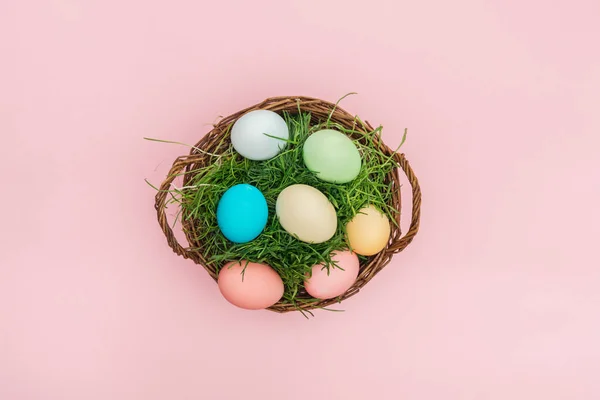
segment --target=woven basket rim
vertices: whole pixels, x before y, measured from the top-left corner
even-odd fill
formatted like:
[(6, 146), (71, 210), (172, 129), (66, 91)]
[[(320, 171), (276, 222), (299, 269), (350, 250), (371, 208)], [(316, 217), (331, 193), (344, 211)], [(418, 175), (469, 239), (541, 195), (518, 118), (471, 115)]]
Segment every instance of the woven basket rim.
[[(261, 102), (238, 111), (222, 119), (213, 125), (212, 129), (195, 144), (187, 155), (177, 157), (155, 196), (155, 206), (158, 222), (172, 250), (178, 255), (191, 260), (203, 267), (216, 283), (217, 275), (215, 268), (208, 267), (203, 255), (189, 247), (183, 247), (176, 238), (166, 214), (169, 190), (176, 177), (184, 173), (184, 186), (193, 176), (193, 171), (209, 159), (208, 153), (218, 153), (225, 150), (229, 144), (229, 126), (247, 112), (259, 109), (263, 109), (279, 112), (287, 111), (291, 113), (299, 111), (310, 112), (315, 119), (322, 120), (326, 118), (345, 127), (365, 132), (375, 129), (365, 119), (364, 123), (336, 104), (313, 97), (301, 96), (280, 96), (268, 98)], [(359, 275), (353, 286), (341, 296), (333, 299), (315, 301), (308, 303), (291, 304), (280, 302), (266, 309), (274, 312), (283, 313), (294, 311), (306, 312), (312, 314), (310, 310), (327, 307), (353, 296), (390, 262), (394, 254), (402, 251), (411, 243), (418, 232), (420, 223), (421, 193), (419, 182), (407, 159), (403, 153), (396, 153), (381, 141), (376, 143), (384, 153), (394, 157), (400, 167), (393, 170), (388, 177), (395, 190), (392, 205), (397, 211), (397, 227), (392, 223), (392, 234), (386, 247), (379, 253), (369, 258), (366, 263), (361, 264)], [(410, 226), (406, 233), (402, 234), (400, 224), (402, 216), (400, 176), (398, 169), (402, 170), (411, 187), (412, 193), (412, 210)], [(184, 223), (184, 232), (190, 245), (195, 241), (188, 233), (194, 229), (187, 229)]]

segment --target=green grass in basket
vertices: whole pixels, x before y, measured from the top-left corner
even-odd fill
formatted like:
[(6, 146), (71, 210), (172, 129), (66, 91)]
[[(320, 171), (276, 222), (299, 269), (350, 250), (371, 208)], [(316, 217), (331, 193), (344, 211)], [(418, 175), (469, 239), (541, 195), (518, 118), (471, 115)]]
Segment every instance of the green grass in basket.
[[(175, 196), (181, 207), (181, 218), (192, 219), (199, 233), (196, 241), (202, 245), (197, 250), (201, 252), (207, 261), (218, 269), (228, 261), (237, 260), (266, 263), (276, 270), (282, 278), (285, 288), (283, 301), (292, 304), (315, 301), (305, 296), (299, 296), (306, 274), (313, 265), (320, 263), (331, 264), (330, 253), (335, 250), (349, 249), (345, 236), (345, 225), (366, 204), (373, 204), (385, 212), (393, 222), (396, 211), (389, 206), (392, 195), (390, 184), (386, 182), (386, 176), (398, 164), (390, 157), (385, 155), (373, 142), (381, 133), (381, 127), (366, 134), (346, 129), (330, 121), (324, 121), (312, 126), (310, 113), (283, 113), (289, 128), (290, 138), (284, 151), (268, 161), (251, 161), (240, 156), (230, 147), (224, 154), (211, 156), (211, 164), (194, 172), (194, 177), (183, 190), (178, 190)], [(332, 239), (322, 244), (308, 244), (300, 241), (285, 231), (279, 223), (275, 213), (275, 205), (278, 194), (291, 184), (305, 184), (315, 187), (325, 194), (334, 206), (338, 217), (338, 228)], [(353, 136), (362, 158), (362, 168), (357, 178), (347, 184), (334, 184), (321, 181), (305, 167), (302, 156), (303, 143), (311, 133), (326, 127), (336, 129)], [(216, 212), (219, 199), (228, 188), (241, 183), (247, 183), (255, 186), (262, 191), (268, 204), (269, 216), (265, 230), (253, 241), (242, 244), (233, 244), (223, 236), (217, 225)], [(357, 118), (358, 125), (363, 123)], [(367, 258), (361, 257), (363, 263)]]

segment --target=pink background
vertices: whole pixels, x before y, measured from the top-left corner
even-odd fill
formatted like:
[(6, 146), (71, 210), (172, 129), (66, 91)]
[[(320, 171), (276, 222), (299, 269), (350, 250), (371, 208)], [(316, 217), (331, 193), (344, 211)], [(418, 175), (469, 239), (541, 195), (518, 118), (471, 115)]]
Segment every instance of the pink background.
[[(305, 0), (202, 1), (3, 0), (0, 4), (0, 109), (2, 212), (0, 240), (0, 400), (43, 399), (600, 399), (600, 262), (598, 258), (600, 179), (597, 153), (600, 145), (600, 1), (395, 1)], [(342, 102), (346, 109), (382, 126), (387, 143), (396, 146), (405, 127), (410, 130), (405, 150), (421, 181), (424, 193), (422, 227), (416, 241), (358, 295), (342, 304), (345, 313), (320, 312), (309, 322), (297, 314), (240, 311), (226, 303), (203, 269), (171, 253), (155, 220), (153, 193), (143, 178), (159, 184), (175, 156), (188, 152), (184, 147), (143, 141), (144, 136), (194, 143), (216, 118), (275, 95), (308, 95), (334, 101), (351, 90), (360, 93)]]

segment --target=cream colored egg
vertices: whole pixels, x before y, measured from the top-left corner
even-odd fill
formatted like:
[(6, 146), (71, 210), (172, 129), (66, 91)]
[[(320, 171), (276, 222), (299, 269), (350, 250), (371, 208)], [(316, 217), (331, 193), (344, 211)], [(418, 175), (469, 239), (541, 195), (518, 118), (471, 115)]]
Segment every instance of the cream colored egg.
[(390, 237), (391, 230), (389, 220), (385, 214), (372, 205), (369, 205), (362, 208), (346, 226), (347, 238), (351, 248), (355, 253), (366, 256), (370, 256), (376, 254), (386, 247)]
[(302, 184), (295, 184), (285, 188), (279, 195), (276, 202), (276, 214), (282, 227), (289, 233), (295, 236), (301, 241), (309, 243), (321, 243), (330, 239), (335, 234), (337, 227), (337, 216), (334, 207), (325, 195), (317, 189), (311, 186)]

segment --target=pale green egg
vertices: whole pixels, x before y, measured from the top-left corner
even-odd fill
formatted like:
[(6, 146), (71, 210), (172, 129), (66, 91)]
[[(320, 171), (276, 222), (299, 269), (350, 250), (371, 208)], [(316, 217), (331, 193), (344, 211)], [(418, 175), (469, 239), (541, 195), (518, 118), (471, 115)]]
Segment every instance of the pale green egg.
[(334, 183), (346, 183), (352, 181), (359, 174), (361, 167), (361, 158), (357, 147), (349, 137), (338, 131), (331, 129), (325, 129), (313, 133), (305, 142), (303, 149), (303, 157), (306, 167), (311, 171), (315, 173), (318, 178), (324, 181)]

